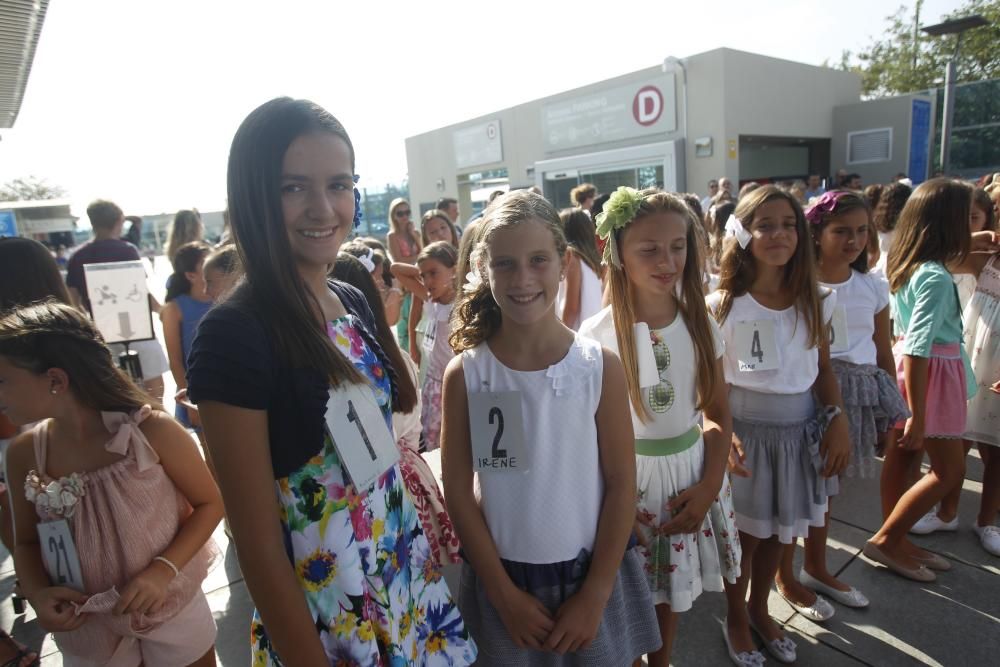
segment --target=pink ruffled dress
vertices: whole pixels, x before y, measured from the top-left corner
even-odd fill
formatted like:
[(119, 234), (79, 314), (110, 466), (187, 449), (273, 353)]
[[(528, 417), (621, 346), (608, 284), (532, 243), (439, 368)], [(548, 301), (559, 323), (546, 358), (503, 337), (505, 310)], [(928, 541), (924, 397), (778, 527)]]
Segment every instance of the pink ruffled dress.
[(214, 643), (216, 630), (200, 585), (220, 553), (212, 539), (187, 563), (169, 585), (165, 602), (156, 613), (116, 615), (111, 612), (125, 586), (169, 546), (192, 509), (159, 463), (159, 458), (138, 425), (152, 413), (148, 405), (129, 415), (119, 412), (102, 412), (103, 422), (112, 436), (105, 448), (123, 459), (98, 470), (52, 479), (46, 472), (48, 420), (39, 423), (32, 432), (37, 469), (31, 471), (25, 482), (26, 498), (35, 505), (40, 522), (66, 519), (79, 555), (84, 591), (91, 598), (77, 609), (77, 613), (92, 615), (78, 630), (53, 634), (69, 664), (144, 665), (189, 664), (203, 655)]

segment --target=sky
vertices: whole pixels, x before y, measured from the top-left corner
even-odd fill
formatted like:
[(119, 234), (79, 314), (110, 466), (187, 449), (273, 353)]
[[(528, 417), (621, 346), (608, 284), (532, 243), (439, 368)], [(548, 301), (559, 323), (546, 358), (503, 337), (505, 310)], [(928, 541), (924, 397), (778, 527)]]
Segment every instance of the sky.
[[(682, 58), (722, 46), (812, 64), (838, 61), (842, 50), (860, 50), (878, 36), (902, 0), (771, 0), (754, 11), (746, 3), (722, 0), (711, 3), (636, 0), (555, 2), (541, 0), (459, 1), (230, 0), (51, 0), (23, 103), (14, 129), (0, 131), (0, 183), (31, 174), (67, 189), (78, 216), (93, 198), (112, 198), (129, 213), (147, 215), (193, 207), (208, 211), (224, 208), (226, 162), (232, 137), (243, 118), (258, 105), (281, 94), (312, 99), (339, 117), (353, 139), (363, 186), (375, 189), (407, 178), (405, 137), (661, 63), (668, 54)], [(959, 0), (925, 0), (921, 23), (929, 24), (961, 6)]]

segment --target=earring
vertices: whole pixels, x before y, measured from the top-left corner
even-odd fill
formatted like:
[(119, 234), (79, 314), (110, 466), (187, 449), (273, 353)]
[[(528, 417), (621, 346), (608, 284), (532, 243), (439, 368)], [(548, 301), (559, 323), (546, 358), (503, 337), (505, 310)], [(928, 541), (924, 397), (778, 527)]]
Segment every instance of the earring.
[(51, 388), (53, 389), (50, 389), (50, 394), (55, 395), (58, 393), (56, 389), (55, 388)]

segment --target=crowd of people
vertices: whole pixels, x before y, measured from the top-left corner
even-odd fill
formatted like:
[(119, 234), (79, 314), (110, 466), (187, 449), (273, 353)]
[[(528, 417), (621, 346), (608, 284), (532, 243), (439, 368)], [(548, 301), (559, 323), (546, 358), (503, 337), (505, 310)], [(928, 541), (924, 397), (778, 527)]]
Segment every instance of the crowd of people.
[[(164, 339), (139, 345), (141, 378), (127, 375), (91, 320), (84, 264), (139, 259), (135, 246), (120, 238), (127, 218), (112, 201), (96, 201), (87, 209), (95, 237), (69, 257), (65, 284), (53, 255), (32, 239), (0, 239), (0, 389), (7, 489), (0, 497), (0, 536), (14, 555), (19, 590), (70, 664), (214, 665), (215, 626), (200, 585), (219, 553), (211, 535), (223, 517), (255, 605), (250, 634), (253, 665), (589, 665), (668, 664), (681, 617), (705, 591), (724, 592), (728, 609), (721, 636), (735, 665), (796, 661), (796, 645), (767, 613), (772, 588), (807, 618), (823, 623), (844, 607), (878, 604), (827, 568), (828, 515), (842, 475), (880, 476), (883, 524), (863, 549), (869, 560), (908, 579), (931, 583), (950, 563), (910, 541), (907, 534), (954, 529), (967, 451), (977, 445), (986, 468), (977, 531), (985, 550), (1000, 557), (1000, 428), (1000, 269), (996, 234), (1000, 176), (975, 185), (946, 177), (862, 189), (857, 174), (839, 174), (829, 190), (819, 176), (777, 185), (712, 180), (708, 196), (624, 187), (606, 195), (583, 183), (562, 212), (533, 189), (494, 193), (484, 211), (460, 226), (457, 200), (443, 199), (417, 221), (408, 200), (391, 202), (387, 240), (353, 236), (360, 219), (354, 147), (345, 128), (327, 111), (307, 101), (278, 98), (255, 109), (235, 133), (227, 173), (230, 231), (218, 247), (207, 244), (197, 211), (178, 212), (166, 249), (173, 269), (159, 313)], [(6, 636), (0, 646), (17, 665), (34, 664), (38, 656)], [(173, 416), (163, 410), (163, 374), (170, 371), (178, 391)], [(423, 455), (440, 449), (443, 473), (441, 486)], [(441, 572), (460, 567), (460, 589), (449, 591)], [(796, 573), (792, 552), (804, 540), (805, 565)]]

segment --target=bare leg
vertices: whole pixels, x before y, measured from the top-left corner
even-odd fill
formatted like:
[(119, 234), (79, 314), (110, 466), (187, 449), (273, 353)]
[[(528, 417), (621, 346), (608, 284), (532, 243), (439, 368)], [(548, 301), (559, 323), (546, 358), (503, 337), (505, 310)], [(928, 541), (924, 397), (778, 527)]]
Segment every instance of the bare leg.
[(828, 535), (830, 510), (828, 509), (823, 527), (809, 527), (808, 537), (804, 539), (805, 553), (803, 569), (810, 575), (821, 582), (838, 590), (848, 592), (852, 589), (832, 575), (827, 568), (826, 551)]
[(1000, 506), (1000, 450), (990, 445), (979, 443), (978, 448), (984, 464), (983, 487), (980, 510), (977, 521), (979, 526), (989, 526), (995, 523)]
[(924, 440), (924, 446), (931, 459), (931, 471), (920, 480), (902, 496), (890, 515), (871, 541), (887, 554), (905, 567), (915, 568), (920, 564), (907, 551), (903, 545), (907, 533), (914, 524), (948, 493), (950, 489), (964, 477), (965, 467), (964, 450), (960, 439), (929, 439)]
[(815, 593), (798, 582), (797, 578), (794, 573), (794, 553), (799, 539), (795, 538), (791, 544), (782, 545), (780, 564), (777, 572), (776, 583), (779, 591), (787, 598), (801, 606), (810, 606), (816, 602), (817, 597)]
[[(957, 516), (962, 488), (963, 480), (959, 480), (958, 484), (955, 485), (941, 501), (937, 513), (938, 518), (946, 522), (950, 522)], [(971, 449), (973, 442), (966, 440), (962, 440), (966, 457)]]
[(646, 656), (649, 667), (669, 667), (672, 645), (676, 636), (679, 614), (672, 611), (668, 604), (657, 604), (655, 608), (662, 641), (661, 649)]
[(760, 542), (758, 538), (741, 531), (739, 534), (742, 551), (742, 557), (740, 567), (740, 575), (735, 584), (731, 584), (724, 580), (724, 585), (727, 602), (727, 632), (732, 646), (736, 654), (756, 650), (750, 630), (746, 596), (750, 581), (755, 552)]
[[(896, 446), (900, 432), (892, 428), (886, 435), (885, 455), (881, 475), (880, 493), (881, 497), (883, 520), (888, 519), (900, 499), (919, 477), (921, 464), (924, 456), (923, 451), (914, 451), (902, 449)], [(926, 556), (927, 552), (913, 544), (907, 535), (901, 542), (901, 548), (912, 557)]]
[(751, 587), (747, 609), (756, 626), (768, 641), (784, 637), (784, 633), (771, 618), (768, 611), (768, 600), (772, 585), (779, 567), (783, 551), (787, 545), (781, 544), (775, 535), (765, 540), (761, 540), (758, 545), (752, 565)]

